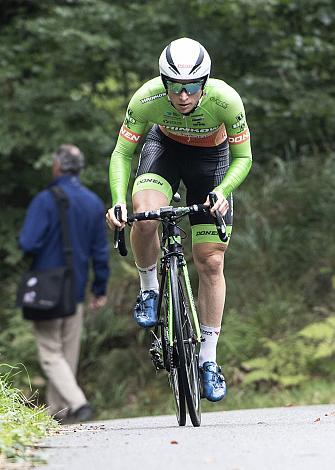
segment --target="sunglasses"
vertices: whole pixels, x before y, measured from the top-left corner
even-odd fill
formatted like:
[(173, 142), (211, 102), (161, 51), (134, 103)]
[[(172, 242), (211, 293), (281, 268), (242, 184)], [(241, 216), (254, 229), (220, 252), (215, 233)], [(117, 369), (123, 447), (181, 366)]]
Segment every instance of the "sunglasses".
[(189, 83), (183, 83), (166, 80), (166, 84), (168, 91), (169, 91), (175, 94), (181, 94), (183, 90), (189, 95), (192, 95), (198, 92), (203, 88), (204, 82), (203, 80), (191, 82)]

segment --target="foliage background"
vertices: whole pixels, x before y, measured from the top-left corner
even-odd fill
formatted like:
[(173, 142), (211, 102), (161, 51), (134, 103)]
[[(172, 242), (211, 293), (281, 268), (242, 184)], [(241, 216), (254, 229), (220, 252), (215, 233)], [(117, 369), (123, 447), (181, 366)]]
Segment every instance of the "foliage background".
[[(335, 97), (334, 91), (335, 13), (332, 0), (236, 0), (232, 2), (224, 0), (143, 0), (123, 2), (118, 0), (3, 0), (0, 15), (0, 106), (0, 189), (1, 211), (0, 244), (1, 267), (0, 272), (0, 362), (24, 363), (43, 402), (44, 384), (36, 360), (36, 350), (30, 328), (14, 305), (16, 283), (25, 265), (16, 241), (28, 201), (50, 181), (50, 155), (61, 142), (73, 142), (83, 149), (89, 162), (81, 180), (102, 197), (108, 208), (110, 203), (107, 175), (109, 156), (114, 146), (127, 102), (134, 91), (146, 80), (157, 75), (157, 59), (164, 46), (175, 37), (190, 36), (203, 43), (213, 58), (213, 77), (222, 78), (238, 90), (244, 101), (252, 134), (254, 166), (246, 182), (236, 191), (234, 233), (226, 263), (228, 290), (223, 333), (219, 346), (219, 360), (224, 363), (231, 391), (223, 407), (259, 406), (297, 402), (317, 402), (334, 400), (334, 315), (335, 263), (333, 234), (335, 227), (335, 153), (334, 149)], [(148, 359), (149, 338), (132, 323), (130, 312), (139, 286), (131, 258), (122, 261), (112, 252), (109, 306), (98, 315), (88, 312), (84, 328), (80, 380), (101, 417), (131, 415), (172, 411), (165, 377), (155, 377)], [(18, 385), (28, 392), (27, 380), (19, 373)]]

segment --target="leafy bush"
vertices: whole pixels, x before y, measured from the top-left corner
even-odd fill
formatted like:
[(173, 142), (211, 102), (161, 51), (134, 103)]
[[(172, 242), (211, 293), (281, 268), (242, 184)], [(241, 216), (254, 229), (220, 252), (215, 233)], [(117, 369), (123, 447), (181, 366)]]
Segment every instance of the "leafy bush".
[(335, 378), (335, 316), (332, 316), (320, 322), (311, 323), (296, 333), (276, 341), (266, 338), (262, 339), (261, 343), (265, 351), (264, 355), (242, 362), (242, 367), (247, 373), (243, 380), (244, 385), (265, 383), (285, 387), (300, 385), (310, 380), (313, 375), (317, 374), (326, 373), (329, 381)]

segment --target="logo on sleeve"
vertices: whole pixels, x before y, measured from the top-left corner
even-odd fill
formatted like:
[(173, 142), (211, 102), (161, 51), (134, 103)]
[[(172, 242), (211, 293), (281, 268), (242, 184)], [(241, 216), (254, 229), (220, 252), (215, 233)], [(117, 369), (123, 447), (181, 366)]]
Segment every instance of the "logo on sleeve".
[(240, 144), (250, 139), (250, 135), (248, 127), (247, 129), (246, 129), (242, 132), (233, 136), (228, 136), (228, 140), (229, 144)]
[(137, 143), (139, 142), (141, 135), (136, 133), (132, 131), (124, 125), (123, 124), (120, 130), (120, 135), (128, 141), (128, 142)]
[(232, 125), (232, 128), (238, 132), (241, 133), (246, 127), (246, 123), (244, 114), (241, 112), (235, 117), (237, 121)]
[(166, 96), (166, 93), (159, 93), (159, 94), (147, 97), (140, 99), (140, 102), (143, 104), (147, 103)]
[(228, 104), (228, 103), (223, 101), (218, 98), (214, 97), (212, 97), (211, 96), (210, 101), (214, 101), (216, 105), (221, 107), (225, 109), (227, 109), (229, 105)]
[(128, 108), (124, 122), (127, 128), (131, 128), (132, 125), (136, 124), (137, 120), (133, 118), (133, 112), (131, 108)]

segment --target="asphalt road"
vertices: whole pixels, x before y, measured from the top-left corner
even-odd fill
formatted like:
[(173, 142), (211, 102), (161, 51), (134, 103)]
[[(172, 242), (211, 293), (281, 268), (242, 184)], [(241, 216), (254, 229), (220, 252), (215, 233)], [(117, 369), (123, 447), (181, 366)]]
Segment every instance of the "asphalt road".
[(41, 447), (49, 463), (40, 469), (55, 470), (168, 470), (215, 469), (224, 470), (335, 470), (335, 404), (329, 405), (245, 410), (205, 413), (202, 417), (202, 424), (200, 428), (193, 428), (189, 423), (183, 428), (177, 427), (175, 416), (164, 416), (105, 421), (72, 426), (63, 426), (60, 433), (45, 440)]

